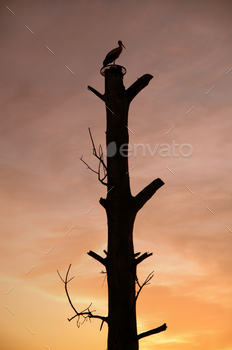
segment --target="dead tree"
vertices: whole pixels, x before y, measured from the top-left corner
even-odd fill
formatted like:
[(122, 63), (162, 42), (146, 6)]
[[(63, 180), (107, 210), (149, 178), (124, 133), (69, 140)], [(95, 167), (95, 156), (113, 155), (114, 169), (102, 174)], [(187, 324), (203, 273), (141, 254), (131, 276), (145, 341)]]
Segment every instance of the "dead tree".
[[(100, 198), (100, 203), (105, 209), (108, 222), (108, 247), (105, 258), (90, 250), (88, 254), (102, 264), (106, 268), (108, 287), (108, 316), (104, 317), (95, 315), (88, 308), (79, 313), (73, 306), (67, 290), (68, 272), (64, 281), (69, 302), (76, 313), (75, 317), (86, 319), (94, 317), (108, 324), (108, 350), (138, 350), (139, 339), (166, 330), (166, 324), (137, 335), (136, 312), (136, 301), (141, 290), (154, 275), (150, 274), (141, 286), (138, 280), (136, 271), (137, 265), (152, 254), (147, 252), (142, 254), (134, 252), (133, 239), (133, 226), (137, 213), (164, 183), (159, 177), (153, 181), (135, 196), (131, 195), (128, 162), (128, 145), (129, 141), (128, 126), (128, 112), (131, 101), (146, 86), (153, 77), (149, 74), (145, 74), (135, 82), (126, 90), (123, 84), (123, 76), (126, 72), (125, 68), (117, 65), (101, 68), (101, 74), (105, 76), (105, 91), (104, 95), (88, 85), (88, 89), (105, 102), (107, 119), (106, 142), (108, 153), (114, 147), (114, 154), (108, 154), (106, 165), (103, 158), (103, 152), (100, 146), (98, 154), (89, 128), (93, 149), (93, 153), (99, 160), (98, 170), (91, 169), (85, 161), (81, 159), (90, 169), (97, 173), (99, 181), (107, 186), (106, 198)], [(136, 283), (139, 288), (136, 294)]]

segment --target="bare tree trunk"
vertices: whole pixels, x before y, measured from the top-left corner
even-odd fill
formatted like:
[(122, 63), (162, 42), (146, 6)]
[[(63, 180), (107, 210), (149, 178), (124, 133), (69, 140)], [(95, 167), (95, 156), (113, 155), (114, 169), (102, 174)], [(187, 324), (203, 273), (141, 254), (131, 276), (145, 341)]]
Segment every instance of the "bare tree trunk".
[[(127, 125), (129, 104), (126, 97), (126, 93), (123, 83), (123, 76), (119, 69), (110, 69), (106, 71), (105, 80), (105, 99), (107, 115), (107, 133), (106, 137), (109, 156), (107, 158), (108, 180), (108, 185), (107, 204), (106, 208), (108, 221), (108, 244), (107, 267), (109, 304), (108, 313), (109, 332), (108, 337), (108, 350), (137, 350), (138, 346), (135, 305), (135, 270), (133, 240), (133, 227), (135, 216), (129, 182), (128, 163), (127, 152), (122, 156), (119, 151), (122, 145), (127, 145), (129, 140)], [(113, 149), (111, 142), (115, 142), (117, 153), (111, 158), (111, 153)]]
[[(105, 93), (104, 98), (106, 106), (107, 118), (107, 128), (106, 137), (108, 154), (107, 159), (108, 183), (108, 190), (107, 197), (104, 204), (107, 214), (108, 222), (108, 251), (106, 267), (107, 269), (109, 301), (108, 318), (109, 331), (108, 338), (108, 350), (138, 350), (138, 340), (136, 318), (135, 286), (136, 274), (136, 263), (133, 244), (133, 228), (135, 217), (137, 212), (154, 193), (154, 187), (147, 191), (138, 197), (132, 197), (130, 189), (127, 148), (129, 140), (128, 131), (128, 113), (129, 105), (134, 96), (144, 87), (147, 85), (152, 76), (146, 75), (139, 79), (126, 91), (123, 82), (123, 75), (121, 71), (121, 67), (113, 67), (105, 71)], [(158, 188), (164, 183), (160, 180), (158, 180)], [(112, 156), (114, 149), (116, 145), (116, 154)]]
[[(131, 194), (130, 187), (128, 161), (128, 145), (129, 141), (128, 128), (128, 112), (130, 103), (133, 99), (149, 82), (153, 77), (146, 73), (126, 90), (123, 84), (123, 67), (114, 65), (103, 68), (105, 72), (105, 94), (103, 95), (88, 85), (88, 89), (104, 101), (106, 106), (107, 120), (106, 142), (107, 146), (107, 166), (104, 162), (102, 148), (97, 153), (91, 133), (89, 128), (93, 149), (93, 154), (99, 159), (99, 166), (98, 171), (91, 169), (81, 156), (80, 160), (97, 174), (100, 182), (108, 187), (106, 199), (101, 198), (100, 203), (106, 210), (108, 222), (108, 250), (104, 259), (92, 250), (87, 253), (106, 267), (108, 283), (108, 316), (94, 315), (90, 309), (91, 304), (79, 313), (73, 304), (69, 295), (67, 286), (70, 281), (69, 277), (70, 265), (65, 278), (60, 277), (65, 285), (65, 290), (70, 304), (75, 314), (70, 320), (76, 317), (80, 324), (80, 319), (97, 318), (102, 321), (101, 328), (104, 322), (108, 324), (108, 350), (139, 350), (138, 339), (166, 330), (166, 324), (138, 335), (136, 319), (136, 303), (138, 295), (143, 287), (154, 276), (150, 273), (144, 283), (140, 285), (137, 278), (136, 271), (137, 265), (153, 253), (134, 254), (133, 241), (133, 227), (136, 214), (143, 206), (164, 183), (158, 178), (153, 181), (134, 197)], [(136, 296), (135, 287), (136, 282), (140, 288)], [(100, 170), (101, 165), (103, 169), (103, 177)], [(107, 176), (107, 184), (105, 181)]]

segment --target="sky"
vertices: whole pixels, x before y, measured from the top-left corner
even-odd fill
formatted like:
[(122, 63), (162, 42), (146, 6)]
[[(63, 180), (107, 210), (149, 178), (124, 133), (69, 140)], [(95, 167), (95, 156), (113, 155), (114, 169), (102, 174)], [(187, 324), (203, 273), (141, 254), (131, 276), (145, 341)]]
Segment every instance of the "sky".
[(167, 323), (167, 331), (140, 340), (140, 350), (232, 350), (232, 254), (231, 176), (232, 128), (232, 48), (231, 1), (137, 0), (132, 1), (112, 0), (61, 1), (10, 0), (0, 2), (1, 79), (0, 166), (0, 207), (1, 227), (0, 236), (1, 346), (4, 350), (27, 349), (36, 350), (91, 349), (99, 350), (107, 348), (107, 326), (99, 331), (101, 321), (94, 319), (78, 328), (75, 319), (68, 323), (67, 319), (74, 315), (66, 297), (63, 282), (58, 278), (57, 269), (63, 277), (71, 263), (70, 277), (75, 276), (69, 285), (70, 296), (79, 312), (91, 304), (98, 314), (107, 315), (107, 286), (101, 265), (86, 254), (90, 249), (104, 256), (103, 250), (107, 248), (107, 226), (105, 213), (99, 202), (100, 197), (106, 197), (106, 189), (78, 158), (82, 156), (93, 169), (97, 167), (88, 133), (90, 126), (96, 145), (105, 146), (105, 104), (85, 87), (89, 85), (104, 94), (104, 77), (99, 73), (105, 56), (121, 39), (126, 48), (116, 62), (127, 69), (123, 82), (126, 88), (144, 74), (152, 74), (153, 78), (131, 103), (129, 114), (129, 141), (133, 151), (129, 159), (131, 190), (134, 196), (155, 178), (160, 178), (166, 183), (142, 209), (136, 218), (134, 230), (135, 252), (153, 252), (152, 256), (139, 265), (138, 278), (142, 283), (152, 270), (155, 274), (150, 284), (140, 294), (137, 306), (138, 332), (143, 332)]

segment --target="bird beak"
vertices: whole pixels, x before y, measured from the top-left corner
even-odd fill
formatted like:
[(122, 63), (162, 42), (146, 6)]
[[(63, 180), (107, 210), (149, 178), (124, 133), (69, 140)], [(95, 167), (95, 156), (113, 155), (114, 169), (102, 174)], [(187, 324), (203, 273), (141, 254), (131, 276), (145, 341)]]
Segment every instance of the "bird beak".
[(126, 49), (124, 45), (122, 43), (122, 46)]

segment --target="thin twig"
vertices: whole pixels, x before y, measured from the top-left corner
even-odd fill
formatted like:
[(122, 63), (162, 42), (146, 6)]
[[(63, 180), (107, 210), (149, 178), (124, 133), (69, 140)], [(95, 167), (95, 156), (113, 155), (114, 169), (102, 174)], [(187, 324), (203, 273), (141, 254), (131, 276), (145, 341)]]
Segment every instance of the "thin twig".
[(98, 174), (98, 172), (94, 170), (83, 160), (83, 156), (82, 155), (79, 159), (87, 166), (87, 170), (88, 169), (97, 174)]
[[(71, 264), (70, 264), (67, 271), (67, 272), (64, 280), (57, 269), (57, 271), (60, 278), (65, 285), (65, 291), (69, 302), (72, 308), (75, 312), (75, 315), (70, 318), (68, 318), (68, 321), (70, 321), (76, 317), (78, 317), (77, 324), (78, 328), (86, 321), (89, 319), (89, 320), (92, 318), (97, 318), (102, 320), (101, 329), (104, 322), (107, 322), (108, 324), (108, 318), (103, 316), (95, 315), (91, 314), (96, 311), (95, 310), (91, 311), (90, 308), (92, 304), (92, 303), (85, 309), (80, 312), (77, 311), (72, 302), (68, 292), (68, 286), (67, 288), (68, 283), (75, 277), (68, 279), (69, 272), (71, 267)], [(81, 316), (83, 319), (82, 323), (81, 320)]]
[(151, 283), (149, 283), (151, 279), (152, 279), (154, 275), (154, 271), (152, 271), (147, 277), (142, 285), (140, 285), (139, 281), (136, 275), (136, 283), (138, 284), (139, 288), (138, 292), (137, 293), (135, 298), (135, 302), (136, 302), (139, 295), (141, 291), (144, 286), (149, 284)]
[[(90, 137), (92, 143), (93, 151), (93, 155), (99, 160), (98, 171), (97, 171), (93, 169), (83, 160), (83, 156), (82, 155), (80, 159), (87, 167), (87, 168), (98, 175), (98, 179), (102, 184), (107, 186), (108, 184), (105, 182), (104, 181), (106, 178), (108, 174), (107, 169), (107, 167), (104, 161), (104, 157), (103, 150), (101, 144), (99, 147), (99, 151), (97, 155), (97, 153), (93, 138), (91, 132), (90, 128), (88, 128)], [(103, 175), (101, 178), (101, 165), (103, 169)]]

